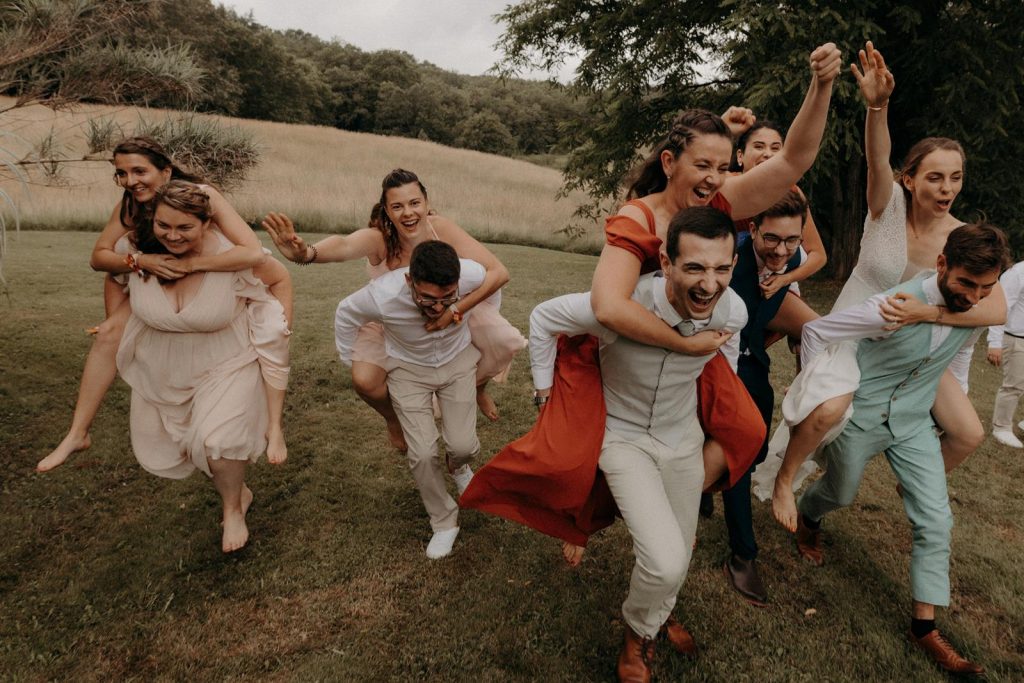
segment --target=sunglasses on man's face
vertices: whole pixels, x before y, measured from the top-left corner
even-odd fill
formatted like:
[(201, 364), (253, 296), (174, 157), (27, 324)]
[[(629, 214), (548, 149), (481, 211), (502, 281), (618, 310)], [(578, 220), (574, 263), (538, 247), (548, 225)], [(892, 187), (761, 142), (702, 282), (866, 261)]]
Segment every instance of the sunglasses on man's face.
[(446, 308), (458, 302), (461, 297), (458, 293), (456, 293), (448, 297), (439, 299), (419, 296), (421, 295), (413, 289), (413, 300), (420, 306), (426, 308), (432, 308), (438, 305)]

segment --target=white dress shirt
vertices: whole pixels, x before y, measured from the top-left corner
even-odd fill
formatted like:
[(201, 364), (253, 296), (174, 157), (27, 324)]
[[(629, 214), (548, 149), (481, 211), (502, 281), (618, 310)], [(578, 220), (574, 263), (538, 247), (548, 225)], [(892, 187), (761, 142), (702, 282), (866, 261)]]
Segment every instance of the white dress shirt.
[(1024, 284), (1024, 261), (1017, 263), (1000, 276), (1000, 281), (1007, 303), (1007, 320), (1005, 325), (991, 326), (988, 331), (988, 348), (1002, 348), (1002, 342), (1004, 331), (1015, 337), (1024, 337)]
[[(888, 296), (886, 292), (871, 297), (862, 303), (833, 313), (805, 324), (802, 335), (801, 360), (804, 368), (830, 344), (850, 340), (887, 338), (896, 331), (885, 329), (890, 323), (881, 316), (881, 305)], [(968, 376), (973, 347), (984, 328), (978, 328), (968, 339), (949, 365), (951, 371), (966, 393), (968, 386)], [(945, 306), (945, 301), (937, 285), (937, 274), (932, 274), (921, 283), (928, 305)], [(950, 326), (932, 323), (930, 350), (934, 351), (945, 341), (951, 330)]]
[[(590, 334), (598, 338), (601, 347), (614, 342), (619, 335), (596, 321), (590, 301), (590, 291), (556, 298), (536, 307), (531, 317), (529, 345), (533, 378), (536, 389), (541, 390), (552, 387), (555, 360), (557, 349), (557, 334), (573, 335)], [(658, 272), (647, 278), (649, 284), (640, 282), (651, 287), (656, 307), (652, 312), (682, 334), (691, 334), (704, 329), (709, 324), (710, 320), (685, 320), (668, 301), (663, 274)], [(721, 295), (733, 298), (729, 320), (724, 329), (735, 334), (721, 347), (721, 351), (735, 372), (739, 353), (739, 332), (747, 322), (746, 307), (741, 298), (731, 288)]]
[[(360, 327), (369, 322), (379, 322), (383, 325), (386, 354), (398, 360), (427, 367), (439, 367), (451, 361), (470, 344), (470, 333), (467, 324), (452, 324), (442, 330), (428, 331), (424, 328), (428, 321), (414, 301), (411, 289), (405, 277), (410, 268), (405, 267), (383, 274), (339, 303), (335, 318), (335, 341), (342, 363), (351, 365), (352, 349)], [(458, 293), (463, 296), (479, 287), (485, 278), (485, 268), (473, 260), (460, 259), (461, 273)], [(464, 315), (472, 315), (472, 309)]]

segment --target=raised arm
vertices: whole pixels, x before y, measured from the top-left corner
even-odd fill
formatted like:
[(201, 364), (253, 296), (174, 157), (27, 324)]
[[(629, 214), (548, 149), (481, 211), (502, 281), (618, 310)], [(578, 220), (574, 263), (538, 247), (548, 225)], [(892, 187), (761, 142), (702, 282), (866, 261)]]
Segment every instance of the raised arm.
[(827, 43), (815, 49), (810, 56), (812, 79), (801, 108), (792, 123), (782, 149), (777, 155), (746, 173), (729, 177), (720, 191), (731, 205), (734, 219), (741, 219), (753, 216), (768, 208), (786, 193), (813, 164), (825, 129), (833, 82), (841, 71), (841, 54), (833, 43)]
[(289, 260), (298, 264), (341, 262), (367, 257), (378, 263), (385, 258), (385, 246), (383, 237), (379, 231), (371, 228), (362, 228), (348, 235), (332, 235), (312, 245), (307, 244), (295, 231), (294, 224), (288, 216), (282, 213), (271, 212), (260, 222), (282, 255)]
[(849, 65), (857, 82), (866, 107), (865, 130), (865, 152), (867, 163), (867, 200), (870, 217), (875, 220), (882, 214), (889, 202), (893, 190), (892, 173), (890, 165), (891, 143), (887, 122), (887, 105), (894, 88), (894, 77), (887, 68), (881, 53), (874, 49), (872, 42), (868, 41), (864, 49), (858, 52), (861, 69), (853, 64)]

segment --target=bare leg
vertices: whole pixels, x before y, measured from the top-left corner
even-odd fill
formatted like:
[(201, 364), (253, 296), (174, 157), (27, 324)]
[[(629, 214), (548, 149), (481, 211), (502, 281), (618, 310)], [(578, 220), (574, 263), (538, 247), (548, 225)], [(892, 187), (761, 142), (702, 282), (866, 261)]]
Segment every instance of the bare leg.
[(792, 339), (800, 340), (804, 325), (820, 317), (817, 313), (804, 302), (799, 296), (787, 294), (784, 298), (779, 310), (766, 327), (769, 330), (783, 334)]
[(950, 472), (958, 466), (980, 445), (984, 438), (984, 429), (970, 401), (948, 369), (941, 377), (932, 413), (936, 422), (944, 432), (940, 440), (946, 473)]
[(497, 421), (499, 417), (498, 411), (496, 405), (493, 400), (486, 391), (488, 380), (485, 380), (477, 385), (476, 398), (477, 403), (481, 411), (490, 421)]
[[(226, 553), (238, 550), (246, 545), (249, 535), (245, 520), (248, 505), (244, 505), (244, 500), (252, 501), (252, 493), (244, 483), (245, 471), (248, 461), (240, 460), (221, 459), (208, 459), (214, 485), (222, 499), (223, 509), (223, 522), (222, 551)], [(247, 496), (242, 496), (245, 491), (249, 492)]]
[(797, 511), (795, 498), (792, 488), (793, 480), (800, 467), (815, 450), (832, 427), (839, 422), (852, 401), (853, 394), (846, 394), (827, 400), (817, 407), (801, 422), (791, 428), (790, 439), (781, 465), (775, 481), (772, 500), (773, 513), (778, 523), (795, 534), (797, 527)]
[(728, 473), (728, 467), (724, 451), (719, 443), (711, 439), (705, 441), (703, 449), (703, 459), (705, 476), (702, 490), (706, 491), (718, 482), (722, 477)]
[(265, 391), (268, 405), (269, 420), (267, 432), (267, 457), (269, 462), (273, 464), (283, 464), (287, 457), (287, 449), (283, 434), (283, 429), (282, 425), (285, 390), (274, 388), (264, 380)]
[(355, 361), (352, 364), (352, 376), (354, 389), (360, 397), (365, 402), (385, 419), (389, 440), (392, 446), (403, 453), (407, 451), (407, 446), (403, 432), (391, 402), (387, 387), (387, 372), (381, 367), (367, 362)]
[[(89, 430), (106, 393), (116, 377), (116, 354), (130, 311), (130, 305), (126, 296), (121, 291), (119, 300), (113, 308), (113, 312), (99, 326), (85, 363), (71, 426), (66, 436), (54, 450), (36, 464), (37, 471), (46, 472), (64, 463), (72, 453), (89, 448), (91, 441)], [(108, 294), (108, 309), (111, 302)]]

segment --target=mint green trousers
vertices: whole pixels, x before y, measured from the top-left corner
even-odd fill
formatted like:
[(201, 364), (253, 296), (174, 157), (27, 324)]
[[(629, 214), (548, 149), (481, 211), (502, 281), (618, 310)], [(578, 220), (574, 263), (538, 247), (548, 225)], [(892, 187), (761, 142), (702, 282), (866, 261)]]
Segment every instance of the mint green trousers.
[(929, 421), (910, 436), (896, 441), (886, 423), (866, 432), (850, 422), (837, 439), (826, 447), (827, 468), (824, 476), (812, 484), (798, 502), (799, 511), (810, 519), (818, 521), (831, 511), (852, 504), (858, 489), (867, 463), (882, 450), (903, 489), (903, 504), (913, 532), (910, 572), (911, 589), (914, 600), (932, 605), (945, 606), (949, 604), (949, 566), (952, 517), (947, 493), (945, 472), (939, 441)]

